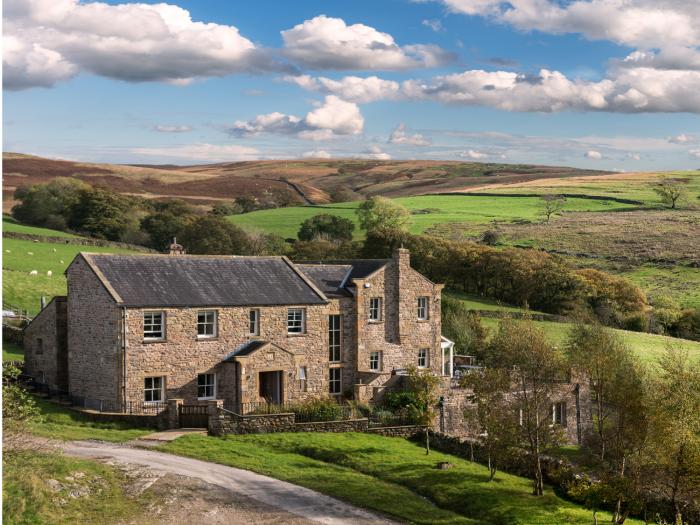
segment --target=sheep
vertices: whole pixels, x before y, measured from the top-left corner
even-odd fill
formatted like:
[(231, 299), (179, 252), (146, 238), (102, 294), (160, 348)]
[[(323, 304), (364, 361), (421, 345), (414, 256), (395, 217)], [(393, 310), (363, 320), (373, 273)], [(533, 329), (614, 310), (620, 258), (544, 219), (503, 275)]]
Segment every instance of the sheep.
[(38, 275), (38, 271), (37, 270), (33, 270), (30, 272), (30, 276), (33, 276)]
[(53, 248), (53, 252), (57, 252), (56, 248)]
[(52, 276), (52, 271), (50, 270), (48, 271), (47, 272), (47, 276), (50, 277)]
[(4, 251), (7, 253), (11, 253), (11, 250), (7, 249)]
[(64, 261), (62, 260), (59, 261), (61, 262), (59, 263), (64, 264)]
[(32, 252), (27, 252), (27, 255), (29, 255), (33, 256), (35, 254)]

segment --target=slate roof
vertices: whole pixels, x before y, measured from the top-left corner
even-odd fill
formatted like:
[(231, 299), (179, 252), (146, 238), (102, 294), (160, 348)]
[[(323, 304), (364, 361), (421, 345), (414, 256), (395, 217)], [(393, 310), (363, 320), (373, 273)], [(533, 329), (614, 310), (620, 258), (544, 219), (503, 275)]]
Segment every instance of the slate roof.
[(308, 264), (296, 264), (297, 268), (310, 278), (319, 289), (328, 297), (339, 297), (352, 295), (341, 285), (344, 285), (348, 276), (351, 272), (353, 267), (349, 265)]
[(84, 257), (108, 289), (117, 294), (116, 301), (124, 306), (137, 307), (236, 306), (290, 305), (324, 304), (328, 300), (321, 291), (285, 257), (192, 256), (188, 255), (123, 255), (82, 253)]
[(266, 346), (271, 343), (269, 341), (261, 340), (251, 340), (244, 344), (232, 353), (223, 359), (224, 362), (234, 362), (236, 357), (241, 357), (249, 355), (258, 350)]
[(339, 265), (352, 267), (352, 270), (346, 281), (349, 285), (353, 279), (361, 279), (366, 277), (388, 264), (392, 260), (388, 259), (350, 259), (348, 260), (309, 261), (297, 264), (297, 266), (317, 266), (321, 265), (328, 266), (335, 266)]

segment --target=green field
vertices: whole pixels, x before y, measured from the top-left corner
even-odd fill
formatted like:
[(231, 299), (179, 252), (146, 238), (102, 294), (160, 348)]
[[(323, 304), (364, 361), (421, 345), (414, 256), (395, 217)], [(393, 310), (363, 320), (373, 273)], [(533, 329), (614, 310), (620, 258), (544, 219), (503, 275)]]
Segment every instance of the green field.
[(24, 361), (24, 350), (20, 347), (13, 343), (3, 342), (2, 345), (3, 362), (6, 361)]
[[(555, 495), (550, 487), (544, 497), (531, 496), (531, 480), (499, 472), (494, 482), (488, 482), (488, 470), (484, 466), (434, 451), (427, 456), (423, 447), (403, 439), (356, 433), (325, 434), (321, 433), (279, 434), (228, 436), (224, 439), (204, 436), (186, 436), (160, 448), (165, 451), (250, 470), (304, 486), (405, 522), (421, 524), (517, 524), (521, 525), (592, 524), (592, 513)], [(446, 460), (454, 465), (450, 470), (438, 470), (435, 464)], [(601, 520), (611, 519), (604, 512)], [(641, 523), (630, 519), (629, 523)]]
[(78, 236), (65, 232), (21, 224), (11, 217), (3, 216), (2, 223), (2, 232), (7, 232), (28, 234), (32, 235), (50, 237), (77, 238)]
[[(75, 256), (80, 252), (119, 253), (136, 253), (132, 250), (117, 248), (30, 241), (3, 237), (3, 302), (28, 311), (32, 315), (40, 310), (40, 299), (42, 295), (49, 301), (53, 296), (66, 294), (66, 282), (63, 273)], [(54, 231), (22, 226), (30, 232), (42, 231)], [(37, 275), (29, 274), (34, 270), (38, 271)], [(48, 271), (52, 272), (51, 276), (46, 275)]]
[[(475, 232), (483, 232), (484, 226), (494, 221), (508, 222), (521, 220), (532, 221), (539, 220), (542, 206), (540, 198), (492, 197), (456, 195), (452, 196), (423, 196), (400, 198), (394, 200), (407, 208), (412, 214), (409, 229), (412, 233), (421, 233), (436, 225), (448, 223), (466, 223), (473, 226)], [(357, 225), (355, 210), (359, 205), (358, 201), (313, 207), (309, 206), (264, 210), (228, 217), (233, 223), (245, 228), (261, 230), (288, 238), (295, 238), (302, 222), (310, 217), (323, 213), (331, 213), (351, 220)], [(601, 201), (585, 199), (568, 199), (564, 210), (571, 212), (595, 212), (633, 209), (633, 206), (612, 201)], [(358, 238), (362, 236), (362, 232), (358, 228), (355, 233)]]

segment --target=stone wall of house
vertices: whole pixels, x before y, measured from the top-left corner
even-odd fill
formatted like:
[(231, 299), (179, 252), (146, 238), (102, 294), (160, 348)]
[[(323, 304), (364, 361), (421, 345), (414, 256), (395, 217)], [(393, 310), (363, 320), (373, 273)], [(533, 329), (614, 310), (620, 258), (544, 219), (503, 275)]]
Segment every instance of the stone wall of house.
[[(197, 402), (197, 375), (203, 373), (217, 373), (217, 396), (233, 404), (259, 402), (259, 372), (283, 370), (285, 401), (299, 401), (307, 398), (327, 396), (329, 391), (329, 367), (340, 366), (345, 371), (343, 379), (351, 386), (354, 378), (350, 370), (353, 338), (349, 330), (352, 321), (344, 318), (343, 361), (337, 364), (329, 364), (328, 337), (328, 316), (337, 313), (345, 314), (348, 310), (347, 302), (341, 307), (341, 300), (334, 299), (325, 305), (255, 307), (260, 312), (259, 335), (249, 335), (249, 308), (239, 307), (199, 308), (128, 309), (126, 316), (127, 334), (126, 360), (127, 364), (127, 400), (143, 400), (144, 377), (165, 376), (166, 397), (184, 398), (186, 402)], [(162, 311), (165, 315), (165, 340), (153, 342), (143, 340), (143, 319), (145, 311)], [(217, 314), (217, 337), (201, 339), (197, 337), (197, 313), (201, 310), (214, 310)], [(306, 312), (306, 334), (287, 334), (287, 308), (304, 308)], [(237, 363), (222, 362), (244, 343), (259, 339), (275, 344), (245, 356), (236, 358)], [(307, 380), (305, 391), (301, 387), (298, 369), (302, 366), (306, 367)], [(236, 375), (242, 378), (240, 385), (236, 385)]]
[[(410, 365), (418, 366), (418, 350), (429, 349), (428, 367), (434, 374), (442, 375), (440, 340), (441, 336), (440, 305), (442, 285), (436, 285), (411, 268), (408, 250), (398, 249), (388, 265), (364, 279), (355, 279), (357, 322), (355, 330), (357, 342), (357, 382), (356, 393), (361, 401), (377, 401), (392, 381), (392, 370), (405, 368)], [(383, 310), (380, 321), (369, 321), (370, 299), (381, 296)], [(417, 301), (421, 296), (428, 297), (429, 308), (427, 320), (418, 320)], [(370, 371), (370, 356), (371, 352), (382, 352), (381, 372)]]
[(121, 312), (112, 297), (83, 258), (78, 256), (67, 269), (68, 295), (67, 299), (68, 317), (67, 325), (69, 390), (72, 395), (98, 400), (103, 400), (117, 404), (122, 401), (120, 396), (122, 372), (121, 324), (120, 320)]
[(53, 390), (68, 390), (67, 380), (66, 301), (66, 296), (57, 296), (49, 302), (24, 330), (24, 339), (25, 363), (24, 372), (33, 377), (36, 381), (47, 384)]

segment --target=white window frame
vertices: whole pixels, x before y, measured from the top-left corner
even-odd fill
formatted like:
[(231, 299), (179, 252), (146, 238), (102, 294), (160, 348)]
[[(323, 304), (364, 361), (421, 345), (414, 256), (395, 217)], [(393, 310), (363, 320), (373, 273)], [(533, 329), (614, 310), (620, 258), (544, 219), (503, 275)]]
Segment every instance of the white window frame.
[[(382, 297), (370, 297), (369, 302), (368, 316), (370, 322), (382, 322), (382, 310), (383, 302)], [(374, 304), (376, 301), (376, 305)]]
[[(289, 308), (287, 318), (287, 333), (291, 335), (295, 335), (302, 334), (306, 333), (306, 310), (303, 308)], [(289, 318), (293, 315), (296, 316), (299, 312), (301, 314), (300, 319), (293, 319)], [(296, 329), (291, 330), (290, 328), (298, 328), (298, 330)]]
[[(330, 314), (328, 317), (328, 333), (329, 339), (328, 343), (329, 357), (329, 361), (333, 363), (338, 363), (342, 361), (342, 318), (340, 314)], [(337, 322), (337, 326), (333, 326), (335, 322)]]
[(249, 312), (249, 335), (257, 336), (260, 335), (260, 309), (251, 309)]
[[(153, 311), (143, 311), (143, 320), (144, 324), (143, 333), (143, 337), (145, 341), (164, 341), (166, 336), (166, 313), (161, 310), (157, 311), (151, 310)], [(146, 328), (148, 326), (154, 327), (155, 325), (152, 318), (150, 322), (147, 322), (147, 316), (155, 316), (160, 314), (160, 335), (156, 336), (148, 335), (156, 332), (152, 328), (148, 332)]]
[[(197, 376), (197, 400), (204, 400), (215, 399), (217, 394), (217, 374), (212, 372), (207, 372), (203, 373), (199, 373)], [(211, 396), (200, 396), (199, 388), (204, 388), (204, 392), (206, 395), (207, 388), (211, 388), (212, 392)], [(200, 385), (200, 380), (201, 376), (205, 378), (205, 383)], [(208, 376), (211, 376), (212, 382), (207, 382)]]
[[(329, 395), (342, 395), (342, 369), (338, 367), (330, 367), (329, 370)], [(334, 378), (334, 374), (337, 374), (337, 378), (338, 379)], [(337, 385), (335, 389), (333, 385)]]
[[(381, 371), (383, 367), (383, 352), (379, 351), (374, 352), (370, 352), (369, 361), (369, 367), (371, 371)], [(373, 361), (376, 364), (373, 367)]]
[(306, 366), (299, 366), (298, 370), (298, 374), (299, 386), (301, 392), (307, 392), (308, 383), (307, 368)]
[(417, 297), (417, 319), (422, 321), (429, 320), (429, 297), (425, 296)]
[[(144, 403), (153, 403), (164, 402), (165, 394), (165, 376), (145, 376), (144, 379), (144, 398)], [(153, 399), (153, 394), (150, 400), (148, 398), (147, 392), (154, 393), (158, 393), (159, 399)], [(154, 387), (155, 381), (153, 380), (160, 380), (160, 387)], [(149, 387), (147, 386), (150, 379), (151, 381), (151, 386)]]
[(418, 368), (424, 369), (429, 367), (429, 357), (430, 353), (428, 348), (423, 348), (418, 350)]
[[(218, 337), (218, 310), (198, 310), (197, 313), (197, 339), (210, 339)], [(212, 329), (212, 334), (199, 334), (200, 325), (207, 326), (211, 325)], [(213, 321), (206, 320), (206, 316), (213, 315)], [(200, 321), (200, 315), (205, 315), (205, 321), (203, 322)]]
[(552, 425), (558, 425), (563, 427), (567, 427), (566, 414), (566, 402), (557, 402), (552, 404)]

